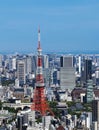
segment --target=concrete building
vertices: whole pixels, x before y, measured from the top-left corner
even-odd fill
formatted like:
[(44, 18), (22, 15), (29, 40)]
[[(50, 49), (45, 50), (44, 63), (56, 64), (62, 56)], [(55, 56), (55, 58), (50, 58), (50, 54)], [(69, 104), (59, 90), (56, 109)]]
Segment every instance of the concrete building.
[(12, 70), (16, 70), (16, 58), (14, 56), (12, 59)]
[(99, 100), (93, 100), (92, 105), (92, 115), (93, 127), (94, 127), (93, 130), (98, 130), (99, 128)]
[(43, 55), (42, 58), (43, 68), (45, 69), (49, 68), (49, 59), (48, 55)]
[(99, 67), (97, 67), (95, 73), (96, 85), (99, 86)]
[(44, 129), (48, 129), (49, 130), (49, 127), (51, 123), (52, 117), (50, 116), (43, 116), (42, 119), (43, 127)]
[(19, 81), (19, 84), (22, 85), (26, 83), (25, 70), (26, 66), (25, 68), (25, 61), (23, 60), (18, 60), (17, 65), (17, 77)]
[(81, 56), (79, 56), (78, 59), (78, 68), (79, 66), (78, 70), (79, 68), (79, 74), (81, 77)]
[(19, 79), (15, 79), (15, 87), (19, 87)]
[(21, 100), (22, 102), (24, 99), (24, 88), (20, 87), (16, 87), (15, 89), (14, 87), (13, 96), (14, 97)]
[(62, 56), (60, 59), (60, 86), (62, 90), (70, 89), (71, 91), (75, 86), (75, 73), (74, 62), (73, 58), (74, 60), (73, 56)]
[(92, 79), (92, 60), (90, 59), (85, 59), (84, 64), (84, 75), (83, 79), (84, 77), (84, 82), (87, 82), (87, 80)]
[(60, 67), (65, 67), (63, 68), (68, 67), (73, 67), (74, 65), (74, 59), (72, 55), (63, 55), (65, 56), (61, 56), (60, 59)]
[(88, 80), (87, 83), (87, 88), (86, 99), (87, 103), (88, 103), (92, 102), (94, 93), (93, 88), (93, 81), (92, 80)]
[(20, 130), (27, 130), (28, 122), (28, 114), (26, 113), (24, 114), (19, 114), (17, 117), (17, 128)]
[(16, 58), (14, 56), (12, 59), (12, 69), (15, 70), (16, 70)]
[(37, 60), (37, 56), (35, 55), (34, 54), (32, 58), (33, 60), (33, 72), (36, 74)]
[(33, 61), (32, 56), (26, 56), (26, 74), (32, 73), (33, 67)]
[(62, 101), (72, 101), (72, 97), (70, 93), (68, 92), (70, 91), (58, 91), (59, 97), (61, 102)]
[(3, 57), (4, 56), (0, 54), (0, 67), (2, 67)]

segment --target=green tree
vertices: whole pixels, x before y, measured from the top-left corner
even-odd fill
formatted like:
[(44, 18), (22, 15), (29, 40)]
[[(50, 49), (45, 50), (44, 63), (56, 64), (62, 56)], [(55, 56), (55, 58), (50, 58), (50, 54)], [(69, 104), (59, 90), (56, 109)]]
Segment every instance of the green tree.
[(76, 103), (72, 101), (69, 101), (65, 103), (69, 106), (68, 107), (74, 106)]
[(5, 111), (6, 110), (7, 110), (12, 113), (16, 113), (16, 112), (15, 108), (7, 107), (3, 107)]
[(2, 107), (3, 104), (0, 100), (0, 109), (1, 111)]
[(49, 103), (49, 107), (51, 108), (53, 112), (56, 117), (56, 118), (60, 118), (61, 116), (61, 111), (58, 109), (57, 108), (58, 103), (55, 101), (49, 101), (51, 102), (47, 102)]

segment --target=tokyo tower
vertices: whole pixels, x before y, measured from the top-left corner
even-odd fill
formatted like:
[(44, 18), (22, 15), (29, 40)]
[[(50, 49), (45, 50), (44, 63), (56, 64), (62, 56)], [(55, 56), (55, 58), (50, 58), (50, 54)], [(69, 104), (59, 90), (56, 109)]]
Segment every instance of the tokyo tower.
[(37, 63), (36, 78), (36, 82), (34, 92), (33, 98), (33, 102), (31, 108), (31, 110), (41, 112), (39, 113), (43, 116), (47, 115), (47, 112), (49, 112), (53, 117), (54, 115), (49, 106), (47, 102), (45, 94), (45, 90), (44, 85), (45, 87), (43, 74), (42, 61), (42, 51), (40, 43), (40, 27), (38, 30), (38, 46), (37, 50), (38, 52), (37, 59)]

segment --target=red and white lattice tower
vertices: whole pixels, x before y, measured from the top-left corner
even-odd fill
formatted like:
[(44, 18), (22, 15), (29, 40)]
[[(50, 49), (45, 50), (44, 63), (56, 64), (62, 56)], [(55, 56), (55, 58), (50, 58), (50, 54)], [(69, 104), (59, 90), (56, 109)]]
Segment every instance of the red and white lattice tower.
[(47, 103), (45, 94), (45, 90), (44, 85), (45, 87), (43, 74), (42, 65), (42, 50), (40, 44), (40, 28), (38, 31), (38, 45), (37, 52), (38, 50), (37, 65), (36, 78), (36, 82), (33, 98), (33, 102), (31, 108), (31, 110), (35, 111), (39, 111), (41, 114), (43, 116), (47, 114), (47, 112), (51, 112), (50, 113), (53, 117), (54, 115), (50, 108), (49, 109), (49, 105)]

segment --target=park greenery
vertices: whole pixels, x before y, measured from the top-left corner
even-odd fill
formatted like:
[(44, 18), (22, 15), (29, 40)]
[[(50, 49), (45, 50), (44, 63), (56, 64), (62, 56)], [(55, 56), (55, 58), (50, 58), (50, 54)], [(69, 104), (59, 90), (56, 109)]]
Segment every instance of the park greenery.
[(2, 86), (8, 86), (10, 84), (14, 84), (14, 80), (5, 80), (7, 81), (2, 81)]
[[(70, 101), (66, 102), (66, 103), (68, 107), (68, 114), (75, 115), (77, 115), (78, 119), (80, 117), (81, 113), (86, 111), (87, 112), (91, 112), (92, 110), (92, 103), (83, 103), (71, 101)], [(77, 106), (78, 103), (78, 108)], [(80, 108), (80, 106), (81, 106), (81, 107)]]
[(60, 118), (61, 116), (61, 110), (57, 109), (58, 102), (54, 101), (50, 101), (48, 102), (49, 106), (54, 114), (56, 118)]
[(3, 106), (4, 103), (0, 101), (0, 111), (3, 107), (4, 110), (8, 110), (8, 112), (13, 113), (17, 113), (20, 109), (21, 108), (14, 109), (16, 108), (5, 106)]
[[(61, 118), (61, 111), (58, 109), (57, 108), (58, 102), (54, 101), (48, 101), (48, 104), (56, 119), (57, 118)], [(36, 122), (38, 123), (42, 121), (42, 119), (40, 115), (37, 119), (36, 117)]]

